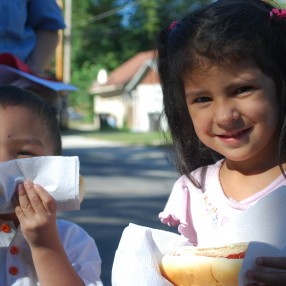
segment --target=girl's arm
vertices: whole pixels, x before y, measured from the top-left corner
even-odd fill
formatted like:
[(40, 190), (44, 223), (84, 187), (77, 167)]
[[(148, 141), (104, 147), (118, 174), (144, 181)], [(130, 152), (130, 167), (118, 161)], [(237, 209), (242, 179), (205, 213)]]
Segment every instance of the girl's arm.
[(19, 185), (18, 194), (18, 204), (15, 209), (15, 211), (20, 223), (21, 230), (30, 247), (35, 268), (39, 281), (42, 286), (48, 286), (67, 285), (71, 286), (76, 285), (85, 285), (74, 269), (68, 259), (59, 237), (56, 221), (56, 204), (52, 197), (39, 185), (35, 185), (30, 181), (25, 181), (23, 185)]
[[(248, 271), (246, 274), (249, 279), (259, 282), (263, 282), (263, 285), (269, 285), (282, 286), (286, 285), (286, 262), (286, 257), (259, 257), (256, 261), (257, 265), (265, 267), (269, 267), (271, 268), (285, 270), (285, 271), (281, 272), (268, 272)], [(250, 283), (252, 284), (248, 284), (248, 286), (252, 286), (261, 285), (261, 283)]]

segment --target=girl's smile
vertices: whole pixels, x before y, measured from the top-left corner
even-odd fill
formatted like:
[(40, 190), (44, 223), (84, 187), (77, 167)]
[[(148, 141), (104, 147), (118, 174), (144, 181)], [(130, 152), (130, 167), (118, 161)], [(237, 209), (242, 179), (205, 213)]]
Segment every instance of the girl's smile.
[(196, 69), (184, 79), (186, 100), (188, 109), (197, 135), (204, 144), (222, 155), (232, 161), (237, 161), (241, 162), (251, 160), (258, 156), (263, 160), (267, 160), (267, 158), (274, 158), (277, 137), (276, 136), (279, 111), (276, 96), (274, 81), (263, 73), (253, 62), (243, 62), (241, 63), (233, 63), (229, 68), (223, 68), (219, 66), (209, 66), (205, 68)]
[(248, 135), (251, 132), (252, 128), (247, 128), (245, 129), (241, 129), (243, 130), (229, 132), (229, 131), (223, 134), (217, 134), (216, 136), (223, 142), (230, 144), (234, 144), (238, 141), (242, 140), (243, 137)]

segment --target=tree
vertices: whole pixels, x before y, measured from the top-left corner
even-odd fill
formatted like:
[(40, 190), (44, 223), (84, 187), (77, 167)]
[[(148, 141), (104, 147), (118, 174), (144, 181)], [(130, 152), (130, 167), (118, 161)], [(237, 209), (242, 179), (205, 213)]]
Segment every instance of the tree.
[[(92, 103), (87, 91), (88, 88), (96, 77), (97, 72), (102, 68), (111, 71), (140, 51), (146, 51), (154, 48), (154, 40), (159, 30), (164, 26), (181, 17), (188, 12), (197, 7), (211, 2), (210, 0), (194, 0), (190, 1), (180, 0), (116, 0), (74, 0), (72, 8), (73, 12), (72, 21), (72, 83), (80, 87), (79, 91), (72, 94), (71, 99), (71, 104), (86, 109), (86, 102)], [(81, 107), (81, 101), (85, 102)]]
[(110, 70), (114, 69), (120, 64), (138, 52), (154, 48), (154, 39), (159, 30), (165, 25), (179, 18), (186, 13), (199, 6), (210, 2), (210, 0), (193, 1), (173, 0), (175, 1), (163, 0), (122, 0), (118, 1), (110, 0), (98, 0), (96, 1), (78, 0), (73, 2), (73, 24), (72, 28), (73, 62), (76, 67), (80, 67), (84, 62), (88, 61)]

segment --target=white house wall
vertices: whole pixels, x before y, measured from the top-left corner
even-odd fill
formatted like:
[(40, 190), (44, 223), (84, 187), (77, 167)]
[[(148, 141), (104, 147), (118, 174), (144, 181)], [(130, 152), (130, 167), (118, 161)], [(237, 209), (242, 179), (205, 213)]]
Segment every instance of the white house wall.
[(94, 113), (97, 114), (109, 114), (115, 118), (116, 119), (117, 127), (119, 128), (123, 128), (124, 124), (125, 115), (126, 113), (124, 103), (122, 96), (108, 97), (101, 97), (100, 95), (96, 95), (94, 98)]
[[(150, 125), (149, 113), (156, 114), (154, 113), (161, 114), (163, 107), (162, 91), (159, 84), (155, 85), (141, 85), (143, 84), (137, 86), (136, 93), (136, 100), (134, 97), (134, 120), (134, 124), (133, 129), (140, 131), (149, 131), (151, 126)], [(135, 95), (135, 93), (132, 94)]]

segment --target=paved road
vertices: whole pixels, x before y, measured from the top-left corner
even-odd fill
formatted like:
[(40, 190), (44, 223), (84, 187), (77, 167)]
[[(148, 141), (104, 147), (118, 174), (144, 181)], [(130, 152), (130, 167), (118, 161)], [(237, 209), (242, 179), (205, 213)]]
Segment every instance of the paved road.
[(82, 204), (80, 212), (64, 212), (59, 214), (60, 217), (70, 220), (78, 224), (86, 230), (95, 240), (99, 249), (103, 263), (102, 266), (102, 279), (105, 286), (111, 286), (111, 272), (114, 255), (118, 245), (123, 229), (131, 223), (167, 230), (172, 230), (161, 224), (158, 219), (158, 214), (164, 207), (173, 184), (177, 177), (176, 173), (170, 166), (166, 159), (164, 150), (155, 147), (151, 148), (136, 146), (129, 146), (101, 141), (97, 141), (76, 136), (65, 136), (63, 138), (64, 155), (71, 156), (78, 155), (81, 163), (80, 172), (85, 177), (85, 198)]

